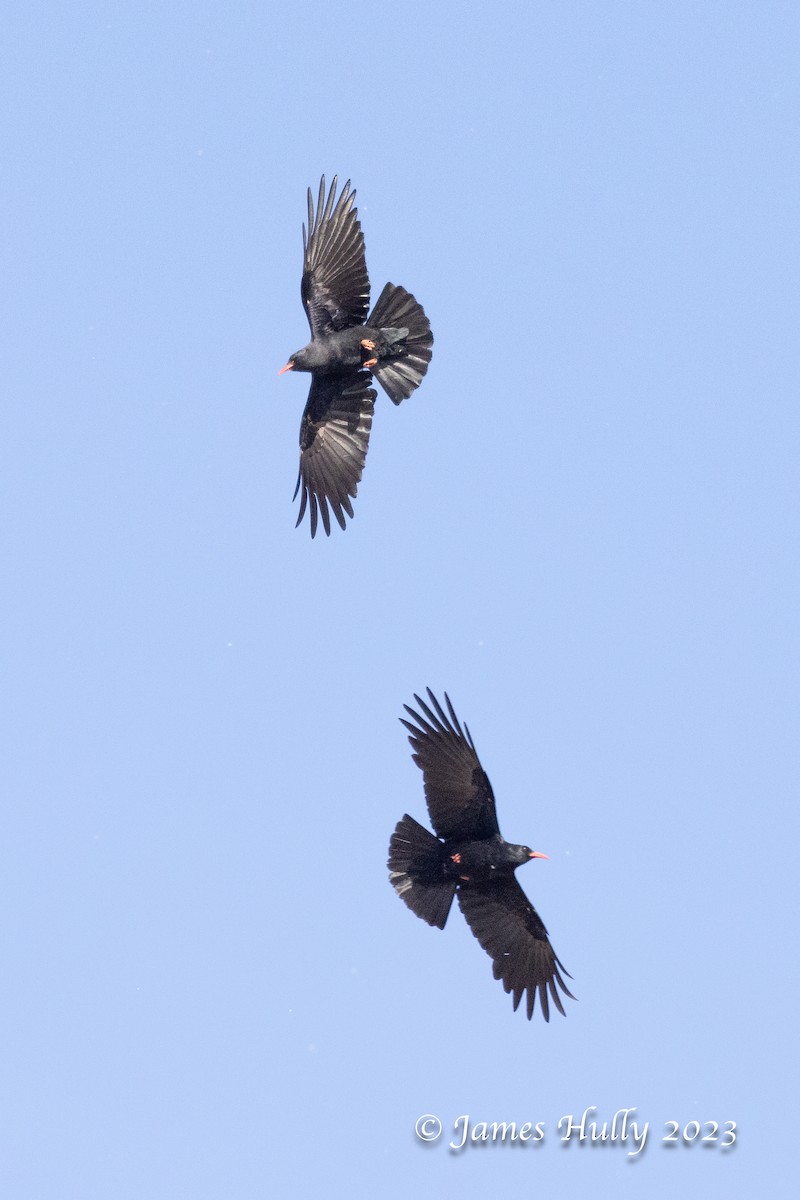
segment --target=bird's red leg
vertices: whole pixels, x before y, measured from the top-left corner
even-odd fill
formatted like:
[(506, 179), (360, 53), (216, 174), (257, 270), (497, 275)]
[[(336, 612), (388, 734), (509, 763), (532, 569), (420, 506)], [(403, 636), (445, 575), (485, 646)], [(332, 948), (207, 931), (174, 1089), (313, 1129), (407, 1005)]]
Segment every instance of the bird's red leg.
[[(451, 855), (451, 860), (454, 864), (459, 865), (462, 859), (460, 852)], [(470, 877), (465, 875), (460, 875), (459, 878), (461, 881), (468, 882), (470, 879)]]
[[(374, 352), (376, 347), (373, 340), (365, 338), (361, 340), (360, 344), (363, 350)], [(366, 359), (362, 353), (362, 367), (369, 369), (377, 365), (378, 360), (377, 356)]]

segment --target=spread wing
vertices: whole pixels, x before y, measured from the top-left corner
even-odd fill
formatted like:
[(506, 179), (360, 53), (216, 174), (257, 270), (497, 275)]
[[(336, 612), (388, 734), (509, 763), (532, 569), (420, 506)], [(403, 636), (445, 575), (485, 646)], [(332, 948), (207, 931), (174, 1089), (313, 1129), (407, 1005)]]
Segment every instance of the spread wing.
[(301, 523), (308, 504), (312, 536), (316, 535), (319, 514), (326, 533), (330, 534), (330, 506), (341, 528), (345, 528), (345, 513), (352, 518), (353, 512), (350, 497), (355, 497), (365, 461), (371, 429), (376, 392), (367, 371), (356, 371), (349, 375), (314, 375), (301, 423), (300, 438), (300, 467), (294, 497), (303, 486), (297, 525)]
[(560, 1013), (565, 1014), (558, 988), (567, 996), (574, 999), (561, 974), (570, 976), (557, 957), (548, 938), (546, 928), (514, 876), (458, 888), (458, 898), (461, 909), (474, 935), (493, 961), (494, 977), (502, 981), (506, 992), (513, 993), (514, 1010), (519, 1006), (523, 994), (527, 991), (527, 1017), (532, 1018), (537, 991), (545, 1020), (549, 1021), (549, 1001), (550, 997)]
[(416, 725), (400, 718), (409, 731), (414, 760), (423, 772), (427, 806), (433, 828), (439, 838), (461, 840), (482, 839), (499, 833), (493, 793), (489, 780), (480, 763), (467, 727), (462, 728), (446, 693), (447, 715), (429, 688), (430, 707), (418, 695), (414, 697), (423, 715), (404, 705)]
[(348, 180), (334, 206), (337, 179), (335, 175), (326, 201), (324, 175), (321, 179), (315, 215), (311, 189), (308, 189), (308, 235), (303, 225), (304, 265), (301, 287), (301, 294), (313, 337), (324, 336), (365, 322), (369, 305), (369, 280), (366, 266), (363, 234), (354, 206), (355, 193)]

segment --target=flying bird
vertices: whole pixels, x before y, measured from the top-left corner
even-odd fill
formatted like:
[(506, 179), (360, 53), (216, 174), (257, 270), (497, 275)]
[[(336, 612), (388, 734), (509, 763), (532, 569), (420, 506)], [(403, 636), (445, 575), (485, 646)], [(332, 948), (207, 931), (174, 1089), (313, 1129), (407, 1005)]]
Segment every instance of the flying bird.
[(320, 515), (326, 534), (330, 535), (330, 508), (344, 530), (346, 516), (353, 517), (351, 497), (355, 497), (364, 466), (377, 393), (372, 384), (373, 375), (396, 406), (419, 386), (431, 360), (433, 339), (428, 319), (422, 307), (406, 289), (387, 283), (368, 318), (370, 287), (365, 258), (364, 239), (354, 202), (356, 194), (348, 180), (336, 201), (337, 176), (333, 180), (326, 199), (324, 175), (320, 182), (316, 213), (310, 187), (308, 191), (308, 231), (303, 224), (304, 255), (301, 296), (312, 334), (311, 342), (291, 356), (279, 373), (291, 370), (311, 372), (312, 381), (300, 428), (300, 468), (294, 496), (302, 489), (298, 526), (308, 506), (312, 538)]
[(527, 992), (527, 1017), (532, 1019), (537, 993), (545, 1020), (549, 1022), (550, 1002), (565, 1016), (560, 992), (574, 1000), (562, 977), (569, 975), (554, 952), (543, 923), (514, 876), (517, 868), (530, 860), (548, 857), (525, 846), (506, 842), (500, 835), (492, 786), (480, 762), (467, 726), (462, 728), (446, 693), (447, 714), (429, 688), (430, 706), (415, 694), (419, 712), (404, 706), (414, 723), (401, 718), (410, 735), (413, 757), (423, 773), (427, 808), (435, 835), (406, 813), (391, 836), (388, 864), (390, 880), (398, 895), (418, 917), (443, 930), (455, 895), (474, 935), (493, 961), (494, 978), (501, 980), (507, 993), (512, 993), (515, 1011)]

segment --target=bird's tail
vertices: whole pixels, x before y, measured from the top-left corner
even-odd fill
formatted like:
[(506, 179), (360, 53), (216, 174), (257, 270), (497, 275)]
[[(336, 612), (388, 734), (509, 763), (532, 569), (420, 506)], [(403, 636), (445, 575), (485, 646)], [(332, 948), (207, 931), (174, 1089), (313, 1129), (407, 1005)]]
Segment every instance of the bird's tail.
[(400, 286), (387, 282), (366, 325), (390, 331), (394, 329), (407, 330), (406, 334), (395, 344), (389, 357), (382, 358), (373, 369), (374, 375), (393, 402), (398, 404), (418, 387), (427, 371), (432, 355), (433, 337), (428, 319), (422, 307), (413, 295)]
[(442, 845), (436, 837), (407, 814), (398, 823), (391, 837), (388, 864), (391, 882), (397, 893), (414, 913), (431, 925), (443, 929), (445, 925), (456, 889), (456, 883), (443, 877)]

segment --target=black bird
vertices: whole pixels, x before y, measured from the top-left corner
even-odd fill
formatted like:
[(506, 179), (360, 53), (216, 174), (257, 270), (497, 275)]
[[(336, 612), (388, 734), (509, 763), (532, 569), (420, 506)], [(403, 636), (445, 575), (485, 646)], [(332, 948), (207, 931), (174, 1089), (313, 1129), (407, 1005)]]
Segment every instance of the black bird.
[(433, 336), (422, 306), (403, 288), (387, 282), (369, 318), (369, 283), (362, 232), (349, 180), (334, 203), (338, 177), (334, 177), (326, 201), (324, 175), (320, 183), (315, 215), (312, 194), (308, 188), (308, 233), (303, 225), (304, 265), (300, 291), (312, 334), (311, 342), (293, 355), (279, 373), (294, 369), (312, 373), (312, 382), (300, 429), (300, 466), (295, 496), (303, 484), (298, 526), (308, 505), (313, 538), (320, 514), (326, 534), (330, 534), (329, 504), (340, 526), (345, 529), (345, 513), (353, 518), (351, 497), (355, 497), (365, 462), (377, 392), (371, 385), (373, 374), (396, 406), (417, 388), (426, 372), (432, 355)]
[(557, 957), (548, 938), (546, 928), (516, 880), (514, 870), (531, 859), (548, 857), (522, 845), (507, 843), (500, 834), (491, 784), (481, 765), (467, 726), (461, 727), (446, 692), (447, 715), (429, 688), (431, 707), (416, 694), (414, 698), (423, 715), (404, 705), (415, 724), (400, 718), (410, 733), (414, 760), (423, 772), (427, 808), (436, 837), (406, 813), (397, 825), (390, 841), (388, 864), (392, 886), (412, 911), (432, 926), (444, 929), (454, 894), (475, 937), (493, 960), (494, 976), (513, 997), (515, 1011), (527, 991), (527, 1017), (532, 1018), (537, 992), (544, 1017), (549, 1022), (549, 998), (565, 1016), (559, 989), (573, 1000), (562, 975), (570, 976)]

